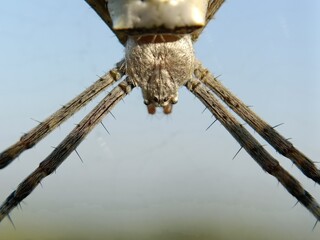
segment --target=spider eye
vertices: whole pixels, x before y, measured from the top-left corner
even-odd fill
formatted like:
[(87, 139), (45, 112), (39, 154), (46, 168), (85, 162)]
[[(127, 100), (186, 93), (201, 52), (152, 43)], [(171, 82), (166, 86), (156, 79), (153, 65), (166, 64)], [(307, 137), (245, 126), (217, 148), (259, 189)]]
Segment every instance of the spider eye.
[(178, 97), (177, 96), (173, 98), (172, 97), (171, 102), (172, 104), (176, 104), (178, 101)]
[(149, 101), (145, 99), (144, 98), (144, 103), (145, 105), (149, 105)]
[(166, 97), (163, 99), (163, 102), (167, 102), (169, 99), (170, 98)]
[(155, 96), (153, 97), (153, 101), (159, 103), (159, 98)]

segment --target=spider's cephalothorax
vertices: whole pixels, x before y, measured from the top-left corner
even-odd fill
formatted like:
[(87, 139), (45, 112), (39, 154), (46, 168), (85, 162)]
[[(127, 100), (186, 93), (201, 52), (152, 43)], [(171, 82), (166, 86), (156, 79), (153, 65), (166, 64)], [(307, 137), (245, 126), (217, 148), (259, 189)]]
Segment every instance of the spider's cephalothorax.
[(176, 36), (176, 37), (161, 35), (148, 36), (129, 37), (126, 44), (126, 54), (125, 58), (126, 62), (126, 73), (142, 90), (144, 101), (150, 114), (154, 114), (156, 107), (163, 107), (163, 112), (167, 114), (171, 113), (172, 105), (178, 102), (178, 89), (191, 79), (194, 67), (194, 58), (193, 47), (190, 35)]
[(126, 74), (131, 78), (134, 83), (142, 89), (143, 98), (150, 114), (156, 113), (156, 107), (163, 107), (163, 113), (168, 114), (172, 112), (172, 104), (178, 103), (178, 89), (191, 79), (193, 73), (195, 60), (192, 41), (190, 32), (205, 25), (208, 1), (183, 1), (169, 0), (165, 1), (159, 0), (146, 1), (134, 0), (129, 1), (123, 0), (112, 0), (107, 3), (113, 23), (113, 28), (127, 33), (128, 37), (125, 45), (126, 49), (125, 59), (126, 65)]

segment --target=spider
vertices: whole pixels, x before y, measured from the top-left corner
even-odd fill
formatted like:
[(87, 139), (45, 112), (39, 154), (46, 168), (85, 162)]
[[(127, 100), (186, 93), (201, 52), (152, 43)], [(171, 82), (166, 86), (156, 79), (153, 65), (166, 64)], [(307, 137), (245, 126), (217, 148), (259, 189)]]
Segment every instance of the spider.
[[(112, 84), (124, 78), (97, 106), (93, 111), (89, 113), (47, 158), (40, 163), (39, 167), (24, 180), (13, 193), (9, 195), (0, 207), (0, 221), (5, 217), (25, 198), (40, 184), (41, 180), (55, 171), (59, 166), (76, 148), (86, 136), (118, 102), (131, 92), (133, 88), (140, 87), (148, 112), (153, 115), (160, 106), (165, 114), (170, 114), (173, 110), (173, 104), (177, 103), (177, 87), (185, 86), (189, 91), (195, 95), (239, 143), (242, 148), (261, 166), (263, 170), (274, 176), (287, 190), (293, 196), (313, 214), (318, 222), (320, 218), (320, 208), (318, 203), (307, 191), (303, 189), (298, 181), (279, 165), (278, 161), (269, 154), (265, 150), (235, 117), (216, 99), (220, 98), (233, 111), (246, 122), (272, 146), (280, 153), (287, 157), (308, 177), (318, 183), (320, 182), (320, 173), (311, 160), (298, 150), (272, 127), (266, 123), (232, 93), (221, 84), (198, 60), (192, 59), (179, 65), (176, 59), (173, 59), (174, 65), (168, 64), (168, 68), (173, 67), (173, 71), (187, 67), (190, 72), (178, 72), (177, 77), (182, 75), (186, 77), (170, 79), (171, 75), (167, 73), (163, 73), (166, 77), (159, 82), (150, 80), (149, 71), (160, 73), (158, 69), (138, 69), (142, 63), (137, 64), (136, 55), (145, 52), (133, 52), (142, 45), (149, 45), (151, 49), (155, 46), (172, 45), (175, 50), (179, 47), (183, 50), (188, 49), (189, 53), (182, 52), (190, 57), (192, 51), (192, 43), (196, 41), (204, 28), (223, 4), (224, 0), (206, 1), (201, 1), (207, 8), (204, 25), (173, 28), (160, 27), (143, 29), (143, 35), (137, 35), (142, 29), (138, 28), (124, 30), (113, 28), (112, 12), (104, 0), (87, 0), (86, 2), (93, 8), (115, 34), (121, 43), (127, 47), (125, 60), (118, 62), (115, 68), (109, 71), (90, 87), (82, 93), (25, 135), (17, 142), (0, 154), (0, 167), (4, 168), (20, 155), (23, 151), (32, 147), (96, 96)], [(118, 4), (114, 1), (108, 2), (112, 4)], [(118, 5), (114, 9), (122, 9)], [(174, 83), (172, 87), (169, 83)], [(118, 12), (115, 16), (119, 16)], [(142, 77), (138, 77), (145, 73)]]

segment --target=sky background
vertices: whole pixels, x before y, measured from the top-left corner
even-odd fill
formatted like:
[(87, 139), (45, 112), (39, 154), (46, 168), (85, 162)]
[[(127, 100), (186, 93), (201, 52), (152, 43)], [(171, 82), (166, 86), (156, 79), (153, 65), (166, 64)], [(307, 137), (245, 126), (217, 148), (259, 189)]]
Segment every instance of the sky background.
[[(0, 225), (0, 239), (102, 239), (114, 237), (121, 239), (244, 239), (319, 239), (320, 226), (311, 231), (316, 219), (300, 204), (292, 208), (296, 201), (272, 176), (264, 173), (244, 150), (233, 160), (231, 160), (240, 147), (220, 123), (214, 124), (209, 130), (205, 131), (214, 119), (195, 97), (182, 87), (179, 102), (168, 117), (160, 112), (154, 116), (148, 115), (139, 90), (135, 90), (113, 110), (116, 120), (108, 115), (103, 121), (111, 136), (99, 124), (78, 148), (83, 164), (74, 152), (57, 171), (42, 182), (43, 187), (39, 187), (22, 203), (22, 210), (16, 209), (10, 214), (16, 226), (16, 231), (6, 218)], [(271, 125), (283, 123), (277, 130), (286, 137), (291, 137), (294, 144), (314, 161), (319, 161), (320, 107), (320, 2), (315, 0), (304, 1), (286, 0), (276, 1), (230, 0), (224, 4), (195, 45), (196, 56), (230, 89)], [(41, 121), (91, 84), (124, 56), (124, 49), (110, 30), (84, 1), (69, 0), (43, 1), (37, 0), (21, 1), (13, 0), (1, 3), (0, 10), (0, 124), (0, 150), (4, 149), (37, 124), (31, 118)], [(34, 148), (22, 154), (18, 159), (0, 172), (0, 201), (4, 200), (17, 186), (52, 150), (86, 113), (97, 103), (96, 99)], [(320, 188), (300, 173), (287, 159), (281, 157), (270, 146), (266, 146), (267, 150), (275, 156), (287, 170), (294, 174), (320, 202)]]

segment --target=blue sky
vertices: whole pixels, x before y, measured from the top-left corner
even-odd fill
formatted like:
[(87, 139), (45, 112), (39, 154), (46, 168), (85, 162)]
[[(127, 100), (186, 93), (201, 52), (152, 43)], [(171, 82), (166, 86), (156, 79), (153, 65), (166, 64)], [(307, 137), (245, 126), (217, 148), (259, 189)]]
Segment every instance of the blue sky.
[[(139, 232), (143, 226), (170, 231), (169, 222), (182, 231), (190, 226), (218, 232), (225, 239), (232, 239), (236, 235), (246, 237), (262, 235), (272, 232), (278, 237), (297, 239), (304, 237), (315, 240), (320, 227), (311, 232), (315, 219), (301, 206), (291, 208), (296, 202), (277, 182), (273, 177), (265, 174), (255, 162), (243, 151), (233, 160), (231, 159), (240, 147), (219, 123), (205, 131), (213, 119), (200, 103), (183, 88), (180, 93), (180, 100), (169, 117), (161, 114), (149, 116), (143, 103), (140, 91), (137, 89), (113, 110), (116, 120), (108, 115), (103, 122), (112, 134), (108, 135), (99, 125), (78, 148), (84, 163), (73, 153), (63, 165), (26, 199), (23, 211), (14, 210), (12, 217), (18, 229), (14, 231), (9, 222), (5, 220), (0, 227), (2, 231), (13, 239), (23, 236), (34, 238), (50, 235), (52, 239), (65, 235), (78, 233), (84, 237), (93, 234), (100, 236), (113, 231)], [(315, 161), (319, 161), (320, 81), (320, 35), (319, 20), (320, 2), (313, 0), (302, 2), (295, 0), (269, 1), (229, 0), (223, 6), (195, 45), (196, 56), (215, 74), (220, 76), (222, 82), (256, 111), (263, 118), (272, 125), (285, 122), (278, 130), (286, 137), (291, 137), (294, 144)], [(0, 99), (1, 118), (0, 133), (0, 149), (4, 149), (37, 123), (29, 118), (41, 120), (82, 91), (123, 57), (124, 49), (113, 34), (84, 1), (31, 1), (6, 1), (0, 7), (0, 74), (1, 78)], [(13, 190), (64, 137), (98, 100), (97, 99), (33, 149), (23, 154), (0, 174), (1, 202)], [(300, 174), (298, 170), (268, 146), (268, 150), (320, 201), (319, 188)]]

